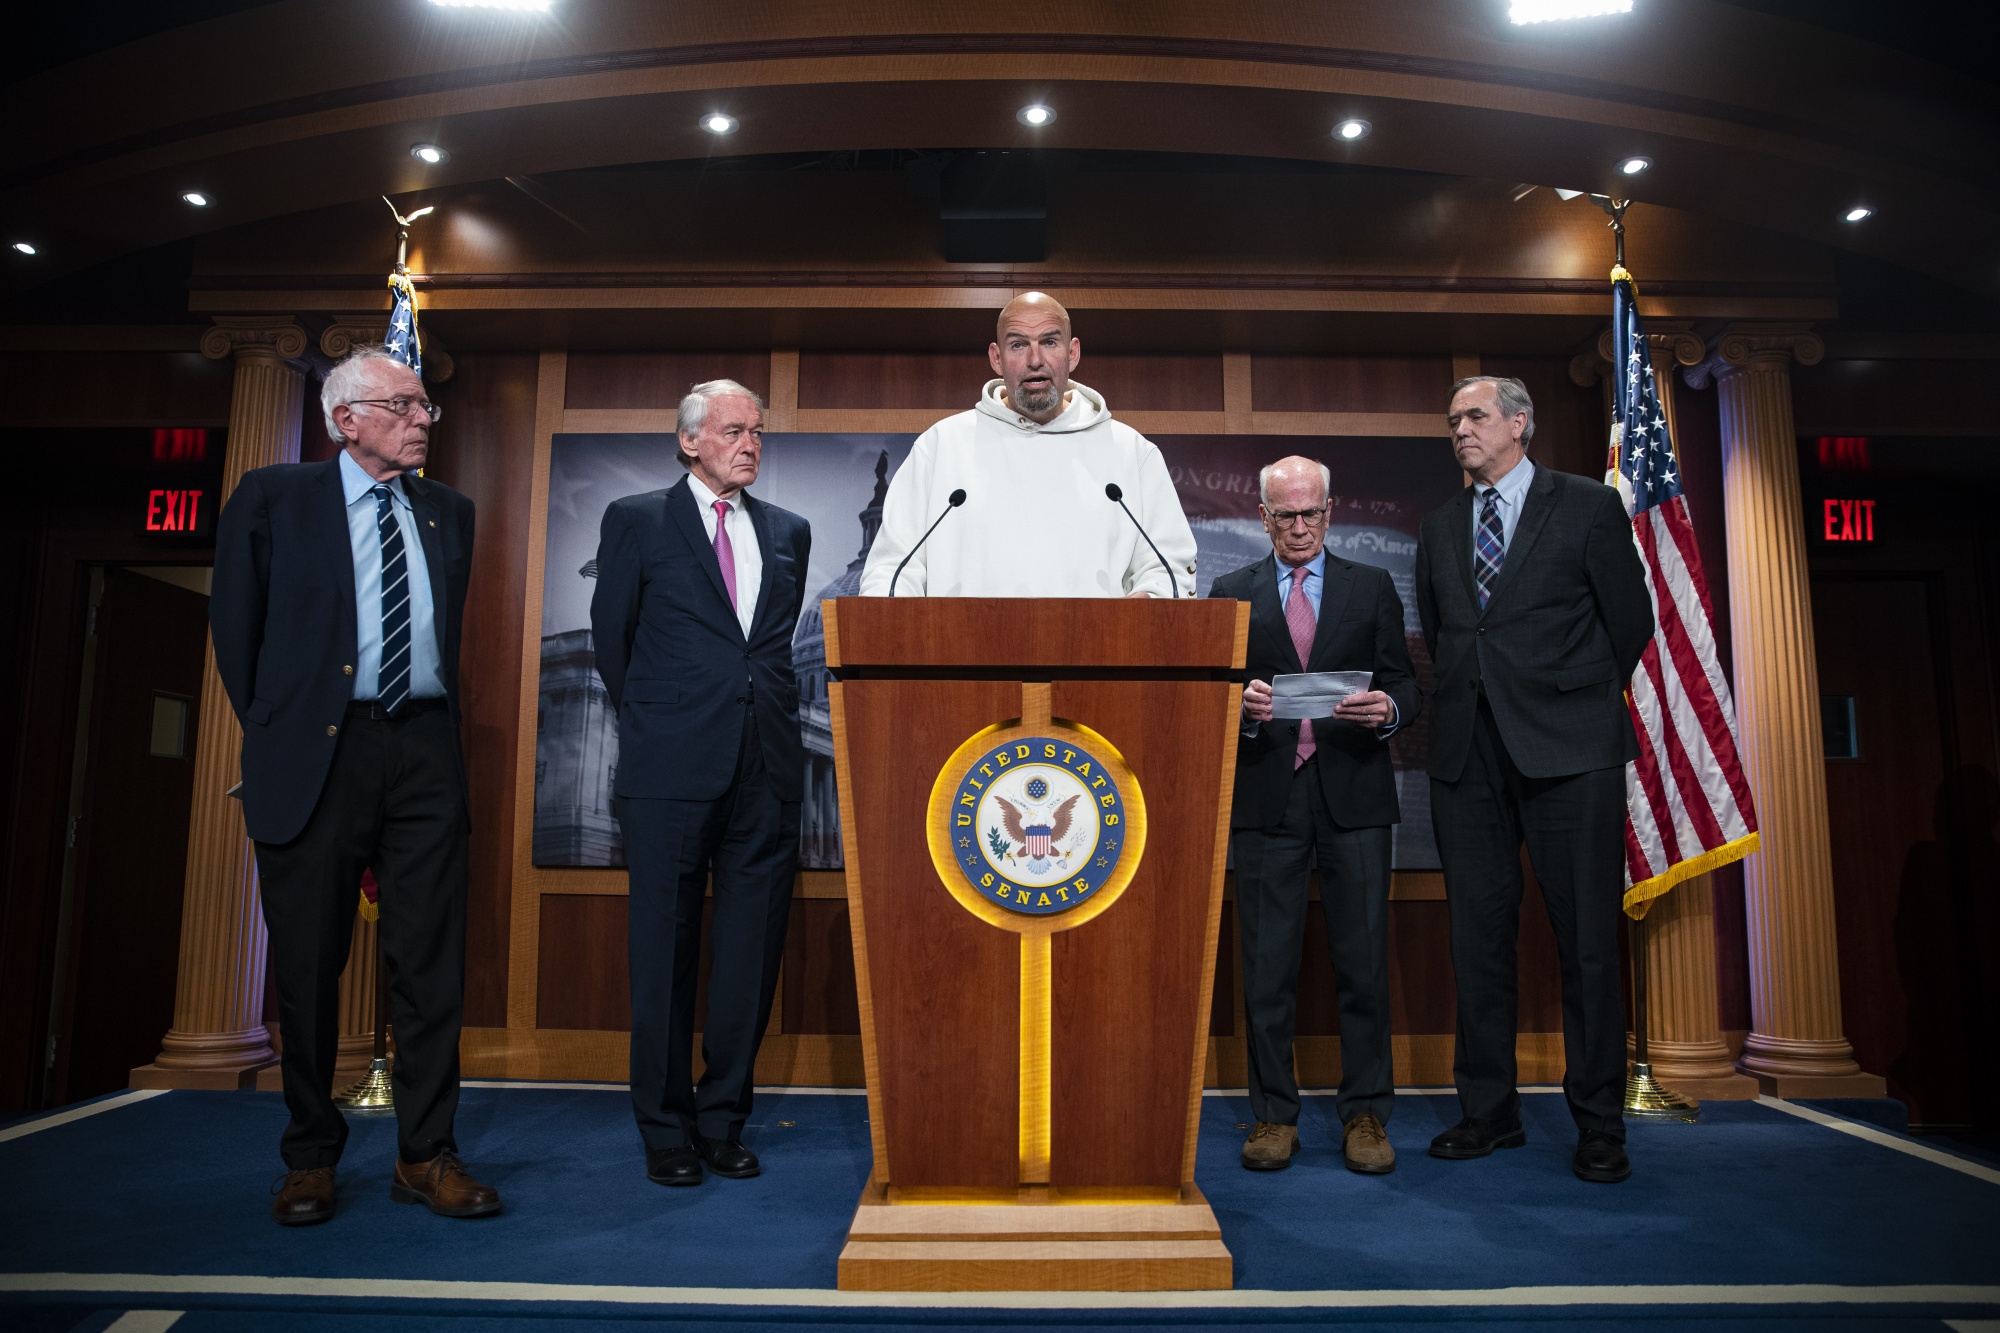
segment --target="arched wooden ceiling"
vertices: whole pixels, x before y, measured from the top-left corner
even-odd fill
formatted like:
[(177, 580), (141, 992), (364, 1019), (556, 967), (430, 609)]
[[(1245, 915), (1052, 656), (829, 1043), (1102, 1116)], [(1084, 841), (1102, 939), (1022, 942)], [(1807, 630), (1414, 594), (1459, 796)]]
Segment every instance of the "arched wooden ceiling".
[[(642, 0), (562, 0), (543, 18), (430, 5), (419, 0), (284, 1), (169, 31), (43, 73), (6, 90), (9, 135), (0, 149), (0, 243), (30, 239), (42, 253), (0, 265), (7, 291), (175, 239), (375, 196), (522, 174), (701, 156), (719, 147), (696, 118), (718, 108), (741, 119), (730, 154), (889, 148), (1048, 146), (1331, 160), (1628, 194), (1640, 200), (1872, 255), (1990, 294), (2000, 289), (1995, 120), (1985, 86), (1868, 42), (1707, 0), (1646, 0), (1624, 18), (1513, 29), (1500, 15), (1504, 0), (1313, 1), (1083, 0), (1037, 10), (904, 0), (856, 4), (784, 0), (683, 7)], [(1015, 123), (1014, 110), (1033, 99), (1058, 106), (1060, 120), (1039, 132)], [(1347, 115), (1371, 120), (1374, 133), (1350, 146), (1329, 133)], [(419, 140), (447, 146), (450, 163), (427, 169), (408, 154)], [(1619, 178), (1613, 164), (1636, 153), (1658, 164), (1638, 179)], [(1865, 224), (1840, 220), (1855, 203), (1877, 209)], [(217, 201), (195, 210), (178, 197), (192, 188)]]

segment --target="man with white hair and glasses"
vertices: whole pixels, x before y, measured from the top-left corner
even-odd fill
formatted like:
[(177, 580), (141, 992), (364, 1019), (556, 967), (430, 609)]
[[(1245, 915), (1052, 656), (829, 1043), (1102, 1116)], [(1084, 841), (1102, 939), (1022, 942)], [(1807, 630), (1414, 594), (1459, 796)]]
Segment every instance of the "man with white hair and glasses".
[(291, 1226), (325, 1222), (335, 1211), (335, 1172), (348, 1130), (331, 1096), (338, 1030), (338, 982), (349, 955), (359, 880), (371, 869), (380, 887), (381, 935), (397, 1049), (394, 1077), (399, 1149), (390, 1197), (454, 1218), (499, 1212), (498, 1193), (470, 1177), (457, 1156), (453, 1127), (458, 1098), (468, 852), (467, 796), (459, 738), (458, 655), (473, 545), (474, 505), (465, 496), (420, 475), (438, 411), (417, 375), (380, 348), (361, 348), (331, 369), (321, 396), (328, 433), (343, 447), (332, 461), (264, 467), (245, 474), (219, 516), (210, 616), (217, 668), (243, 729), (240, 798), (256, 857), (280, 1015), (283, 1084), (290, 1121), (280, 1144), (287, 1171), (276, 1189), (273, 1220)]

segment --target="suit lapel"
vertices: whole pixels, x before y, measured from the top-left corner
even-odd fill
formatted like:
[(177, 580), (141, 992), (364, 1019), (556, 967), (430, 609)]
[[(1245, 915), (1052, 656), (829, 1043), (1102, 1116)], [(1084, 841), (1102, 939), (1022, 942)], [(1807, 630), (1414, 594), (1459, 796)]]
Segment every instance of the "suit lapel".
[(444, 647), (442, 641), (446, 628), (446, 575), (438, 520), (441, 510), (425, 479), (411, 475), (404, 478), (405, 488), (409, 492), (413, 516), (425, 556), (430, 587), (434, 629), (440, 641), (438, 645), (441, 655)]
[(1353, 590), (1355, 576), (1353, 565), (1327, 554), (1323, 568), (1321, 605), (1312, 646), (1311, 658), (1317, 662), (1328, 650)]
[(1293, 662), (1297, 670), (1303, 671), (1285, 619), (1282, 601), (1277, 590), (1276, 555), (1269, 555), (1253, 568), (1250, 576), (1252, 580), (1251, 598), (1253, 628), (1272, 637), (1276, 645), (1276, 655), (1280, 660)]
[(338, 455), (319, 465), (323, 469), (318, 482), (326, 495), (324, 501), (316, 504), (316, 520), (324, 524), (318, 538), (325, 549), (327, 560), (337, 568), (346, 568), (347, 578), (337, 581), (343, 623), (356, 638), (348, 640), (352, 645), (358, 638), (355, 571), (353, 542), (348, 523), (347, 503)]
[(757, 602), (751, 621), (753, 630), (759, 625), (774, 596), (773, 586), (775, 579), (774, 541), (770, 516), (765, 506), (746, 491), (741, 495), (759, 545), (762, 574)]
[[(1508, 545), (1500, 573), (1492, 589), (1484, 616), (1512, 583), (1555, 507), (1555, 480), (1549, 468), (1537, 465), (1512, 541)], [(1469, 536), (1465, 536), (1465, 526), (1461, 525), (1461, 536), (1469, 543)]]
[(1476, 617), (1480, 612), (1472, 564), (1472, 550), (1470, 532), (1475, 488), (1469, 484), (1463, 486), (1459, 496), (1447, 504), (1451, 511), (1447, 535), (1449, 563), (1455, 573), (1454, 584), (1462, 590), (1470, 612)]
[(688, 481), (684, 478), (666, 492), (665, 503), (670, 524), (677, 529), (697, 558), (696, 562), (704, 571), (731, 625), (741, 634), (740, 624), (730, 607), (727, 589), (722, 579), (720, 567)]

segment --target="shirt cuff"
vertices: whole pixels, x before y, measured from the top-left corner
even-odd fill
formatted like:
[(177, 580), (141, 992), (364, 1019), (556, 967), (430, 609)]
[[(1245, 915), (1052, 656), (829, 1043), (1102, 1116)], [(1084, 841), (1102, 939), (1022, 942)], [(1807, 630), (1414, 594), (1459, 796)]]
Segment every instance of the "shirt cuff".
[(1391, 714), (1388, 722), (1375, 730), (1378, 738), (1386, 740), (1399, 728), (1400, 724), (1399, 710), (1393, 698), (1389, 701), (1391, 705)]

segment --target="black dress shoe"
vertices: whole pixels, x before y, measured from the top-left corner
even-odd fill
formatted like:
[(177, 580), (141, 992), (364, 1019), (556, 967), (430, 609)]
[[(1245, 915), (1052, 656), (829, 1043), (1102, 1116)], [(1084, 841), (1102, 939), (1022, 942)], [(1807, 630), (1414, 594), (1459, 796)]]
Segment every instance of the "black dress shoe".
[(674, 1147), (648, 1150), (646, 1155), (648, 1179), (654, 1183), (669, 1186), (684, 1186), (700, 1184), (703, 1174), (701, 1159), (695, 1148), (688, 1144)]
[(702, 1161), (711, 1172), (726, 1178), (739, 1179), (757, 1176), (762, 1172), (758, 1158), (737, 1139), (708, 1139), (697, 1137), (695, 1142)]
[(1600, 1183), (1619, 1183), (1631, 1176), (1630, 1163), (1622, 1144), (1601, 1131), (1583, 1131), (1573, 1157), (1573, 1171), (1582, 1180)]
[(1497, 1149), (1511, 1149), (1523, 1146), (1526, 1141), (1525, 1131), (1519, 1124), (1510, 1126), (1468, 1118), (1433, 1138), (1429, 1148), (1430, 1156), (1458, 1160), (1484, 1157)]
[(272, 1207), (272, 1219), (281, 1226), (299, 1226), (319, 1224), (331, 1219), (335, 1210), (335, 1167), (315, 1168), (289, 1171), (272, 1185), (271, 1191), (276, 1197)]

